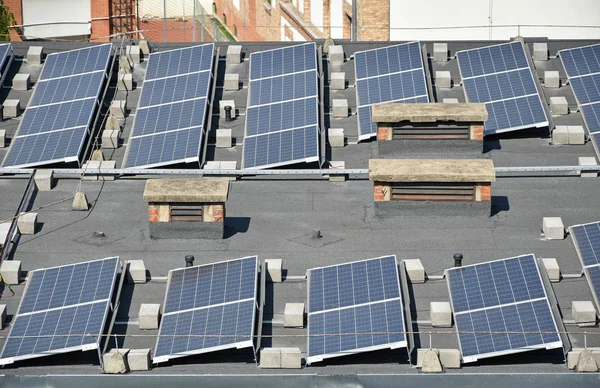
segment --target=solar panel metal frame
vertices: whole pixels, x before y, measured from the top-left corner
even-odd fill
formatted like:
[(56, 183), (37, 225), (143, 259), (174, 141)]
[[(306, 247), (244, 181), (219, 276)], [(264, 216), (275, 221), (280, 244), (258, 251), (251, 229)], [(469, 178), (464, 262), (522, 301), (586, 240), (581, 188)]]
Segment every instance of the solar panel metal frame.
[[(216, 79), (215, 73), (217, 69), (215, 58), (219, 58), (219, 50), (214, 43), (207, 43), (198, 45), (158, 52), (155, 54), (161, 54), (170, 51), (180, 51), (197, 47), (213, 45), (213, 54), (210, 69), (184, 74), (179, 74), (151, 79), (147, 82), (155, 82), (156, 80), (172, 78), (195, 73), (207, 72), (210, 76), (207, 85), (206, 97), (197, 97), (190, 100), (182, 100), (161, 104), (151, 106), (156, 107), (187, 101), (199, 100), (203, 98), (206, 98), (203, 123), (197, 126), (162, 132), (162, 134), (167, 134), (173, 132), (189, 130), (199, 127), (201, 127), (199, 150), (199, 157), (186, 158), (143, 165), (136, 165), (128, 166), (126, 165), (130, 151), (132, 142), (131, 141), (134, 137), (133, 129), (137, 119), (137, 113), (132, 124), (132, 131), (129, 137), (130, 140), (123, 158), (122, 168), (143, 169), (147, 169), (181, 163), (192, 163), (194, 162), (203, 163), (206, 152), (208, 135), (212, 121), (211, 118), (211, 111), (214, 96)], [(141, 92), (136, 109), (140, 109), (139, 105), (142, 97)], [(146, 136), (155, 136), (161, 133), (154, 133)], [(150, 107), (143, 107), (147, 109)]]
[[(475, 362), (481, 359), (511, 354), (521, 353), (534, 350), (543, 349), (549, 350), (563, 347), (564, 345), (562, 340), (550, 343), (545, 343), (518, 348), (509, 349), (501, 351), (492, 352), (479, 354), (471, 356), (464, 357), (459, 329), (455, 322), (459, 347), (461, 354), (462, 361), (465, 363)], [(504, 261), (517, 258), (532, 256), (533, 258), (540, 282), (544, 291), (545, 300), (553, 320), (557, 335), (560, 338), (556, 316), (556, 311), (550, 303), (550, 301), (541, 272), (534, 254), (526, 254), (517, 256), (464, 266), (447, 269), (444, 271), (449, 294), (453, 317), (456, 315), (453, 302), (451, 287), (449, 279), (448, 272), (481, 265)], [(539, 300), (540, 299), (528, 299), (505, 304), (501, 304), (475, 309), (462, 311), (457, 314), (470, 314), (475, 311), (480, 311), (490, 310), (495, 308), (513, 306)], [(456, 318), (453, 319), (456, 323)]]
[[(275, 76), (252, 79), (250, 73), (251, 70), (249, 66), (249, 84), (247, 100), (247, 110), (254, 106), (250, 105), (251, 97), (250, 89), (252, 81), (262, 80), (266, 78), (282, 77), (302, 73), (309, 73), (315, 70), (316, 76), (316, 88), (317, 92), (316, 96), (316, 108), (317, 116), (315, 125), (317, 128), (317, 155), (313, 157), (298, 159), (263, 165), (248, 167), (244, 166), (246, 148), (244, 142), (244, 146), (242, 150), (242, 168), (249, 169), (263, 169), (277, 167), (299, 163), (324, 162), (324, 155), (320, 155), (325, 147), (319, 147), (324, 138), (324, 132), (322, 128), (322, 110), (319, 93), (322, 92), (321, 84), (323, 78), (318, 74), (322, 73), (319, 57), (316, 53), (320, 52), (314, 42), (308, 42), (292, 46), (293, 47), (308, 45), (313, 45), (315, 49), (316, 61), (315, 69), (300, 71), (289, 73), (285, 73)], [(262, 136), (267, 136), (271, 133), (289, 132), (303, 128), (306, 130), (314, 125), (308, 125), (303, 127), (296, 127), (283, 130), (254, 135), (250, 137), (258, 138)], [(252, 55), (266, 53), (264, 52), (282, 51), (287, 47), (257, 51), (259, 52), (249, 54), (252, 61)], [(310, 100), (313, 96), (287, 100), (283, 102), (289, 102), (301, 100)], [(244, 127), (244, 140), (247, 138), (247, 126), (248, 121), (247, 116)], [(261, 105), (270, 105), (282, 102), (272, 102), (270, 103)]]
[[(51, 350), (44, 353), (35, 353), (0, 359), (0, 366), (11, 364), (17, 361), (43, 357), (47, 356), (72, 352), (80, 350), (85, 351), (97, 349), (100, 355), (100, 343), (102, 339), (102, 334), (106, 328), (106, 323), (109, 310), (112, 304), (112, 299), (115, 289), (116, 278), (121, 264), (119, 256), (113, 256), (100, 259), (77, 263), (33, 270), (30, 274), (30, 279), (33, 273), (40, 271), (45, 271), (58, 268), (73, 266), (80, 264), (88, 263), (113, 259), (117, 259), (117, 263), (111, 284), (110, 294), (108, 299), (106, 299), (106, 305), (100, 333), (95, 343), (91, 344), (81, 345), (66, 348)], [(29, 312), (25, 315), (30, 315), (51, 310), (63, 310), (68, 308), (97, 303), (105, 301), (105, 299), (76, 304), (55, 308)], [(11, 330), (7, 336), (0, 355), (4, 353), (4, 349), (11, 335), (14, 326), (11, 326)], [(22, 296), (25, 296), (32, 282), (27, 282)], [(16, 322), (17, 318), (23, 315), (15, 314), (12, 323)], [(24, 298), (22, 297), (17, 310), (19, 312)], [(102, 361), (100, 357), (100, 363)]]
[[(580, 248), (579, 243), (574, 232), (573, 233), (573, 228), (578, 227), (584, 227), (588, 225), (592, 225), (597, 224), (600, 228), (600, 221), (596, 222), (592, 222), (583, 224), (574, 225), (569, 227), (568, 229), (579, 258), (595, 302), (598, 309), (600, 309), (600, 296), (594, 286), (592, 282), (592, 277), (589, 271), (591, 267), (592, 268), (600, 268), (600, 263), (593, 265), (586, 265), (584, 262), (582, 253)], [(600, 255), (600, 252), (597, 253)]]
[[(399, 300), (401, 305), (402, 323), (405, 331), (407, 331), (406, 318), (405, 320), (404, 311), (406, 307), (403, 297), (402, 287), (400, 283), (400, 277), (396, 255), (387, 255), (379, 257), (354, 261), (347, 263), (343, 263), (329, 266), (312, 268), (307, 271), (307, 299), (308, 303), (307, 310), (307, 332), (310, 333), (310, 323), (309, 316), (317, 314), (323, 314), (329, 311), (354, 308), (358, 306), (369, 305), (394, 301)], [(398, 280), (398, 289), (399, 297), (385, 300), (379, 300), (358, 305), (352, 305), (314, 312), (310, 312), (310, 283), (311, 271), (327, 268), (338, 267), (355, 263), (364, 262), (386, 258), (393, 257), (395, 261), (396, 277)], [(308, 352), (310, 348), (310, 334), (307, 338), (307, 354), (306, 361), (307, 365), (316, 362), (320, 362), (326, 359), (380, 350), (391, 349), (408, 348), (408, 336), (404, 332), (404, 341), (371, 346), (369, 347), (358, 348), (337, 353), (332, 353), (315, 356), (308, 356)]]
[(485, 131), (485, 124), (484, 127), (484, 135), (498, 134), (531, 128), (539, 128), (551, 126), (551, 115), (549, 115), (548, 108), (542, 99), (542, 92), (538, 80), (534, 75), (533, 68), (530, 56), (525, 48), (524, 44), (521, 42), (521, 47), (528, 65), (527, 67), (519, 67), (514, 69), (501, 71), (494, 73), (485, 73), (480, 75), (468, 77), (463, 77), (458, 53), (464, 52), (475, 51), (487, 48), (512, 44), (516, 41), (464, 50), (460, 50), (456, 52), (456, 58), (458, 63), (458, 67), (464, 92), (465, 100), (468, 104), (469, 98), (465, 84), (465, 79), (485, 77), (528, 69), (536, 89), (537, 94), (522, 95), (495, 101), (483, 102), (486, 106), (493, 103), (512, 100), (515, 101), (520, 98), (524, 98), (536, 96), (542, 108), (546, 121), (542, 122), (534, 123), (530, 125), (525, 125), (507, 128), (491, 131)]
[[(101, 90), (106, 86), (106, 79), (100, 83), (99, 90), (95, 98), (95, 105), (91, 112), (86, 126), (80, 126), (69, 128), (63, 128), (59, 130), (48, 131), (48, 134), (57, 133), (63, 131), (74, 131), (85, 127), (86, 134), (82, 138), (78, 147), (78, 151), (76, 156), (70, 156), (63, 158), (33, 162), (19, 165), (14, 165), (6, 166), (5, 161), (17, 142), (21, 127), (28, 112), (29, 108), (36, 108), (32, 105), (37, 89), (35, 88), (22, 115), (23, 119), (19, 122), (19, 126), (14, 136), (10, 146), (6, 153), (1, 167), (26, 168), (44, 165), (64, 162), (65, 163), (80, 162), (80, 159), (84, 144), (89, 140), (88, 136), (91, 132), (93, 128), (92, 121), (98, 109)], [(48, 57), (83, 50), (88, 50), (95, 47), (110, 46), (110, 53), (107, 57), (103, 72), (104, 78), (107, 78), (107, 73), (112, 56), (114, 56), (114, 50), (112, 42), (103, 44), (97, 45), (77, 49), (53, 53), (48, 54)], [(96, 73), (101, 71), (96, 69), (95, 71), (73, 74), (67, 76), (39, 79), (38, 82), (45, 82), (60, 78)], [(75, 100), (64, 101), (53, 103), (53, 105), (57, 105), (92, 99), (92, 97)], [(41, 77), (44, 69), (43, 66), (39, 76)], [(40, 133), (30, 135), (39, 137)], [(2, 78), (6, 75), (3, 73)]]
[[(156, 364), (178, 358), (194, 355), (209, 353), (229, 349), (239, 349), (253, 347), (253, 353), (256, 354), (254, 350), (254, 340), (257, 306), (258, 279), (260, 268), (260, 263), (257, 256), (248, 256), (240, 258), (220, 261), (202, 265), (194, 266), (195, 267), (213, 266), (218, 264), (242, 260), (246, 259), (255, 258), (257, 264), (254, 281), (254, 307), (253, 311), (251, 331), (250, 335), (251, 339), (247, 341), (238, 342), (206, 348), (197, 349), (179, 353), (168, 355), (153, 357), (152, 362)], [(172, 278), (172, 273), (176, 271), (184, 270), (189, 267), (169, 270), (165, 295), (163, 303), (163, 310), (165, 305), (166, 306)], [(190, 309), (173, 311), (165, 315), (173, 315), (181, 313), (181, 311), (195, 311), (204, 309), (207, 310), (216, 305), (208, 305)], [(156, 341), (154, 349), (158, 349), (158, 343), (160, 338), (161, 328), (159, 326), (159, 334)], [(241, 300), (230, 302), (233, 303), (241, 303)], [(162, 325), (162, 316), (161, 318), (161, 327)]]
[[(428, 81), (426, 75), (427, 72), (419, 40), (405, 43), (387, 46), (374, 49), (358, 51), (354, 53), (354, 61), (355, 81), (357, 86), (359, 80), (378, 77), (395, 74), (400, 74), (420, 70), (423, 77), (423, 81), (426, 91), (425, 95), (414, 96), (397, 100), (386, 101), (375, 104), (359, 105), (360, 103), (358, 87), (355, 88), (357, 107), (358, 137), (358, 141), (370, 139), (376, 136), (376, 132), (361, 135), (359, 108), (366, 107), (384, 103), (396, 103), (419, 98), (426, 97), (427, 103), (431, 102), (429, 95), (430, 90)], [(374, 76), (362, 78), (358, 78), (357, 74), (357, 69), (356, 54), (369, 52), (398, 46), (409, 45), (411, 44), (417, 44), (419, 48), (421, 66), (420, 69), (415, 69), (403, 70), (398, 72), (381, 74)]]
[(0, 71), (1, 69), (0, 78), (0, 86), (3, 86), (7, 75), (11, 65), (14, 58), (14, 50), (11, 43), (7, 43), (0, 45), (0, 47), (5, 45), (9, 46), (7, 50), (4, 54), (0, 59)]

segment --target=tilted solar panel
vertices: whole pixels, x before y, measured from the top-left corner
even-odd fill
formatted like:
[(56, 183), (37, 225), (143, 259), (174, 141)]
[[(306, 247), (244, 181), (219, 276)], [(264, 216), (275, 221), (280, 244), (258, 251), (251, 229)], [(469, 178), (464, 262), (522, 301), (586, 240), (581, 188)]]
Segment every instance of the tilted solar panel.
[(583, 267), (584, 272), (591, 289), (596, 304), (600, 309), (600, 222), (593, 222), (591, 223), (571, 226), (569, 230)]

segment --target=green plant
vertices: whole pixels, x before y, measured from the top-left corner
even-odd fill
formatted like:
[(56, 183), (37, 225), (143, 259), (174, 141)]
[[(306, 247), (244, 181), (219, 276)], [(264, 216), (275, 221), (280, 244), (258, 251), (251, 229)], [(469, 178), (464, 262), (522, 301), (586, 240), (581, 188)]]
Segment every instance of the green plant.
[(8, 7), (4, 5), (3, 0), (0, 0), (0, 41), (10, 41), (10, 31), (9, 27), (15, 25), (16, 21), (14, 16), (12, 12), (8, 8)]

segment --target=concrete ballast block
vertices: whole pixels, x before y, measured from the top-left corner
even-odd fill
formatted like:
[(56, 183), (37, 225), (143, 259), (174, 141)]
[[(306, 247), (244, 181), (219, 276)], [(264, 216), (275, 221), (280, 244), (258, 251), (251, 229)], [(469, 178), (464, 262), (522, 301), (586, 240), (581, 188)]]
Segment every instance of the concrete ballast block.
[(148, 304), (144, 303), (140, 305), (139, 316), (139, 329), (159, 329), (159, 324), (160, 304)]
[(6, 146), (6, 130), (2, 129), (1, 131), (0, 129), (0, 148), (5, 148)]
[[(598, 166), (598, 164), (595, 157), (579, 157), (578, 161), (578, 165), (581, 166)], [(581, 177), (592, 178), (598, 177), (598, 171), (581, 171), (580, 174)]]
[(232, 146), (232, 130), (230, 129), (217, 129), (216, 134), (216, 147), (219, 148), (231, 148)]
[(435, 76), (435, 83), (436, 87), (445, 88), (451, 88), (452, 84), (451, 75), (450, 71), (436, 71)]
[(575, 369), (579, 360), (580, 355), (582, 351), (587, 350), (591, 351), (593, 357), (598, 366), (600, 363), (600, 348), (596, 347), (589, 347), (587, 348), (572, 348), (572, 350), (568, 352), (567, 357), (567, 365), (569, 369)]
[(432, 327), (452, 327), (452, 314), (451, 307), (449, 302), (430, 302), (430, 321)]
[(30, 65), (41, 65), (43, 60), (43, 46), (31, 46), (28, 48), (27, 55), (27, 63)]
[(428, 349), (423, 356), (422, 369), (421, 367), (422, 372), (427, 373), (439, 373), (443, 372), (443, 370), (439, 357), (438, 353), (436, 349)]
[(554, 258), (543, 258), (542, 260), (550, 281), (553, 282), (559, 282), (561, 274), (559, 265), (556, 259)]
[(584, 327), (595, 326), (597, 318), (596, 311), (592, 302), (590, 301), (572, 301), (572, 317), (575, 322), (577, 326)]
[(143, 39), (139, 41), (138, 44), (142, 53), (147, 56), (151, 53), (152, 49), (149, 42), (145, 39)]
[(335, 172), (335, 170), (341, 170), (345, 169), (345, 161), (330, 161), (329, 176), (329, 181), (334, 182), (345, 182), (347, 179), (347, 174), (340, 174)]
[(327, 133), (328, 135), (328, 139), (329, 145), (333, 148), (343, 148), (345, 144), (344, 129), (342, 128), (329, 128)]
[(128, 349), (112, 349), (111, 351), (103, 355), (104, 373), (111, 374), (120, 374), (127, 373), (129, 370), (127, 362), (127, 355), (129, 351)]
[(17, 222), (18, 228), (21, 234), (26, 235), (31, 235), (35, 234), (37, 226), (37, 213), (33, 212), (25, 213), (20, 215)]
[(584, 145), (585, 143), (585, 132), (583, 126), (568, 126), (568, 134), (569, 144), (572, 145)]
[(79, 191), (75, 193), (74, 199), (72, 205), (72, 210), (75, 211), (86, 211), (89, 209), (89, 205), (85, 192)]
[(133, 65), (134, 64), (140, 64), (141, 62), (141, 50), (140, 46), (136, 46), (130, 45), (126, 47), (126, 55)]
[(560, 79), (559, 72), (557, 71), (545, 71), (544, 74), (544, 86), (548, 88), (559, 88), (560, 84)]
[(21, 111), (20, 106), (20, 100), (16, 99), (8, 99), (3, 102), (4, 108), (4, 112), (3, 110), (4, 117), (9, 118), (15, 118), (19, 116)]
[(456, 98), (444, 98), (443, 101), (443, 103), (459, 103), (458, 99)]
[(50, 191), (54, 186), (53, 169), (37, 169), (34, 176), (34, 180), (37, 187), (39, 191)]
[(110, 106), (110, 114), (115, 116), (120, 119), (122, 119), (125, 117), (126, 107), (126, 100), (113, 100)]
[(260, 354), (260, 367), (264, 369), (264, 368), (273, 369), (277, 369), (281, 368), (281, 352), (279, 348), (262, 348)]
[(543, 217), (543, 223), (542, 228), (544, 235), (547, 240), (563, 240), (565, 236), (564, 224), (561, 217)]
[(444, 368), (461, 368), (461, 355), (459, 349), (438, 349), (439, 357), (441, 363)]
[(304, 317), (305, 307), (304, 303), (286, 303), (284, 313), (284, 327), (304, 327)]
[(565, 145), (569, 144), (569, 131), (567, 126), (556, 126), (552, 132), (552, 143), (555, 145)]
[(119, 120), (116, 116), (112, 115), (109, 115), (106, 121), (105, 128), (103, 129), (108, 130), (115, 130), (119, 131), (121, 130), (121, 126)]
[(434, 62), (447, 62), (448, 58), (448, 47), (447, 43), (434, 43), (433, 47), (433, 51), (434, 53), (433, 58)]
[(425, 271), (420, 259), (405, 259), (404, 262), (405, 268), (408, 275), (409, 279), (412, 283), (425, 283)]
[(299, 348), (280, 348), (281, 368), (286, 369), (301, 369), (301, 352)]
[(118, 77), (117, 89), (121, 91), (129, 91), (133, 90), (133, 74), (119, 74)]
[(0, 268), (0, 272), (5, 283), (11, 285), (15, 285), (19, 284), (21, 276), (21, 261), (15, 260), (6, 260), (2, 262)]
[(226, 64), (240, 64), (242, 60), (242, 46), (240, 45), (230, 45), (227, 50), (226, 57)]
[(283, 268), (282, 259), (266, 259), (265, 263), (267, 274), (267, 280), (274, 283), (278, 283), (282, 282), (283, 278), (282, 274), (283, 272)]
[(598, 365), (591, 351), (587, 349), (583, 349), (580, 353), (576, 368), (576, 372), (591, 372), (593, 373), (598, 372)]
[(533, 58), (536, 61), (547, 61), (548, 59), (548, 48), (547, 43), (534, 43), (533, 45), (533, 49), (534, 53)]
[(127, 360), (130, 371), (145, 371), (150, 370), (151, 364), (151, 359), (150, 355), (151, 351), (150, 349), (131, 349), (127, 355)]
[(0, 304), (0, 329), (4, 329), (4, 325), (6, 321), (7, 315), (7, 306), (4, 304)]
[(30, 74), (26, 74), (20, 73), (14, 76), (12, 82), (12, 89), (16, 91), (25, 91), (29, 90), (30, 84)]
[(147, 278), (146, 277), (146, 269), (145, 264), (143, 260), (129, 260), (127, 264), (127, 283), (146, 283)]
[(120, 130), (104, 130), (102, 133), (102, 148), (105, 149), (117, 149), (119, 145)]
[(348, 117), (348, 101), (345, 99), (333, 99), (332, 102), (332, 113), (334, 118), (344, 118)]
[(101, 161), (91, 160), (87, 161), (89, 162), (84, 163), (82, 167), (84, 171), (83, 175), (80, 180), (87, 181), (94, 181), (98, 180), (98, 176), (99, 170), (101, 166)]
[(235, 91), (239, 90), (239, 74), (237, 73), (227, 73), (226, 75), (225, 73), (224, 86), (224, 90), (229, 91)]
[(550, 104), (551, 110), (553, 115), (567, 115), (569, 112), (569, 108), (568, 103), (565, 97), (563, 96), (558, 96), (556, 97), (550, 97)]
[(125, 74), (130, 74), (132, 71), (132, 63), (130, 59), (126, 56), (122, 54), (119, 58), (119, 70), (118, 75)]
[(332, 90), (343, 90), (346, 88), (346, 84), (345, 73), (343, 72), (332, 72), (331, 75), (331, 81), (330, 85)]
[(329, 51), (328, 58), (329, 62), (333, 65), (342, 65), (344, 62), (344, 53), (343, 46), (339, 45), (331, 45), (333, 46), (329, 46)]
[(225, 114), (225, 108), (226, 106), (230, 106), (232, 108), (231, 113), (231, 117), (234, 118), (236, 117), (236, 110), (235, 101), (233, 100), (221, 100), (220, 102), (219, 100), (220, 114), (220, 118), (221, 120), (225, 120), (226, 115)]

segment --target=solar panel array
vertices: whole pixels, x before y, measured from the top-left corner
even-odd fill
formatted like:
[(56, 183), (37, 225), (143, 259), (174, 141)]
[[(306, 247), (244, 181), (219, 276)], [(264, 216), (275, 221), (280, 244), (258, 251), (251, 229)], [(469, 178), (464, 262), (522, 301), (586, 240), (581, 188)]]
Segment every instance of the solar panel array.
[[(0, 79), (2, 84), (4, 80), (8, 70), (8, 67), (5, 68), (5, 64), (9, 63), (9, 60), (12, 60), (13, 52), (12, 44), (10, 43), (6, 43), (4, 44), (0, 44), (0, 69), (3, 69), (4, 73), (0, 74)], [(0, 86), (2, 86), (1, 83)]]
[(105, 259), (33, 271), (30, 276), (16, 316), (0, 357), (0, 365), (10, 364), (14, 361), (79, 350), (96, 349), (99, 345), (111, 300), (119, 263), (119, 258), (114, 257)]
[(591, 289), (598, 308), (600, 308), (600, 221), (586, 224), (577, 225), (570, 227), (570, 234), (573, 238), (574, 243), (583, 266), (585, 274)]
[(324, 359), (373, 350), (406, 347), (407, 343), (405, 333), (402, 298), (400, 292), (397, 264), (395, 255), (379, 258), (308, 270), (309, 289), (308, 296), (308, 352), (307, 363), (318, 362)]
[(589, 134), (598, 155), (600, 156), (600, 44), (559, 51), (560, 57), (568, 77)]
[(423, 61), (419, 42), (410, 43), (391, 46), (365, 51), (356, 52), (354, 56), (358, 107), (359, 140), (368, 139), (376, 135), (376, 125), (372, 120), (372, 105), (387, 102), (422, 103), (429, 102)]
[(196, 46), (150, 54), (144, 82), (123, 167), (147, 168), (179, 163), (199, 162), (202, 149), (202, 145), (206, 131), (205, 125), (215, 52), (215, 45), (211, 44)]
[(498, 45), (457, 52), (459, 66), (468, 103), (485, 103), (488, 113), (488, 120), (485, 124), (484, 134), (492, 134), (534, 127), (548, 126), (549, 123), (528, 62), (523, 44), (518, 41)]
[(153, 363), (164, 362), (173, 358), (233, 348), (253, 347), (254, 319), (256, 308), (258, 261), (256, 256), (201, 266), (196, 266), (170, 271), (162, 318), (154, 355)]
[(258, 52), (250, 54), (250, 76), (248, 106), (246, 113), (246, 128), (243, 152), (243, 168), (265, 168), (304, 162), (319, 161), (319, 101), (316, 44), (309, 43), (285, 48)]
[(112, 44), (104, 44), (91, 47), (48, 55), (30, 102), (24, 114), (18, 130), (3, 163), (3, 167), (28, 167), (53, 163), (78, 161), (92, 124), (95, 110), (97, 106), (112, 50)]
[(558, 331), (534, 256), (525, 255), (512, 258), (450, 269), (446, 273), (454, 315), (456, 329), (464, 362), (473, 362), (479, 359), (537, 349), (550, 349), (563, 346)]

